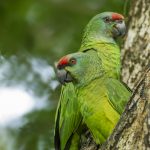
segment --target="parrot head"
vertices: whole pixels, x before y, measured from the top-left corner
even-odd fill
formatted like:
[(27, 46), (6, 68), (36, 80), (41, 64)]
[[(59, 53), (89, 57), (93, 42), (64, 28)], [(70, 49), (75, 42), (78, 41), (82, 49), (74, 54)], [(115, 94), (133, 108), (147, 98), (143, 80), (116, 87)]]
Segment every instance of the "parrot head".
[(115, 39), (121, 36), (124, 36), (126, 31), (126, 28), (124, 18), (122, 15), (114, 12), (104, 12), (97, 15), (90, 20), (85, 29), (85, 30), (82, 43), (89, 41), (98, 40), (96, 39), (101, 39), (105, 41), (107, 41), (109, 40), (110, 42)]
[(58, 79), (60, 82), (60, 83), (64, 85), (69, 82), (72, 82), (79, 85), (77, 86), (79, 86), (87, 84), (94, 79), (102, 75), (104, 72), (102, 68), (102, 64), (101, 61), (98, 56), (96, 51), (92, 50), (84, 52), (80, 52), (69, 54), (61, 58), (56, 65), (56, 72)]

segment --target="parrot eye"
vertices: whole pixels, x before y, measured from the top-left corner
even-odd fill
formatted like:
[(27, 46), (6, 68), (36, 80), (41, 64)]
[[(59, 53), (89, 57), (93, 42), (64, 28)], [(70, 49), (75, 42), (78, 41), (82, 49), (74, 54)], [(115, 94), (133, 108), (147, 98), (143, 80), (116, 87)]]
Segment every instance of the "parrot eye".
[(75, 65), (76, 64), (76, 60), (77, 59), (74, 58), (70, 59), (69, 63), (72, 65)]
[(107, 23), (111, 22), (111, 19), (109, 17), (102, 18), (105, 20), (103, 21)]

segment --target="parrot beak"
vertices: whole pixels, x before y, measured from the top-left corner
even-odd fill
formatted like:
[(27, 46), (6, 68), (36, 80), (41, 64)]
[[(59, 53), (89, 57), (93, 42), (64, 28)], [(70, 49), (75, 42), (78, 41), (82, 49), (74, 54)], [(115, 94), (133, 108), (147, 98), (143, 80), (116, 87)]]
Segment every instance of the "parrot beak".
[(58, 79), (61, 84), (66, 85), (64, 84), (72, 81), (73, 81), (73, 79), (70, 74), (69, 72), (64, 69), (57, 69), (56, 74)]
[(112, 32), (114, 37), (123, 36), (124, 36), (126, 32), (126, 28), (124, 20), (116, 20), (116, 23), (113, 27), (113, 32)]

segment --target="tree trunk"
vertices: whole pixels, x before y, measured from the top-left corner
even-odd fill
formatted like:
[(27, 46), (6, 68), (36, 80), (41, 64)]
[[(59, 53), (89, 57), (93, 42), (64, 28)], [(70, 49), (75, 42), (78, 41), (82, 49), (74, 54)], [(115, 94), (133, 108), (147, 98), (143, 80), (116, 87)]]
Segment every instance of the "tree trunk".
[[(150, 149), (150, 0), (132, 0), (132, 2), (129, 14), (129, 20), (127, 36), (124, 45), (122, 52), (122, 59), (123, 63), (122, 70), (122, 78), (125, 83), (134, 91), (131, 98), (128, 103), (125, 110), (112, 134), (108, 139), (99, 149), (102, 150), (143, 150)], [(87, 145), (82, 149), (89, 150), (98, 149), (95, 144), (91, 143), (93, 144)]]
[(129, 14), (129, 23), (128, 28), (129, 28), (125, 42), (124, 47), (122, 51), (122, 60), (123, 64), (122, 68), (122, 73), (123, 81), (128, 84), (128, 86), (132, 89), (135, 85), (140, 79), (144, 71), (150, 62), (150, 0), (132, 0), (132, 3), (131, 8)]

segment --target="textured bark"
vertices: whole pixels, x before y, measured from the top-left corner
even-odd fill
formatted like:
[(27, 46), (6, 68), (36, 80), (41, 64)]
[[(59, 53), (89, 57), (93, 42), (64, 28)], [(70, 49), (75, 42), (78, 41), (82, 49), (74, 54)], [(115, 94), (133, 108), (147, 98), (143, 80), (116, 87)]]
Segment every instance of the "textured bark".
[(137, 82), (138, 82), (141, 77), (142, 73), (146, 68), (146, 67), (150, 62), (150, 0), (132, 0), (131, 7), (129, 14), (129, 23), (128, 28), (129, 28), (122, 53), (123, 60), (122, 73), (123, 81), (128, 84), (128, 86), (132, 89)]
[[(129, 14), (129, 20), (127, 36), (125, 42), (124, 47), (122, 51), (122, 59), (123, 63), (122, 70), (122, 78), (125, 83), (134, 91), (132, 96), (127, 105), (125, 110), (112, 134), (108, 139), (99, 149), (102, 150), (135, 150), (133, 149), (140, 150), (145, 150), (150, 149), (150, 0), (132, 0), (131, 6)], [(85, 150), (87, 149), (92, 150), (98, 149), (94, 143), (88, 144), (81, 149)]]

